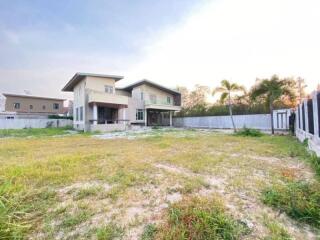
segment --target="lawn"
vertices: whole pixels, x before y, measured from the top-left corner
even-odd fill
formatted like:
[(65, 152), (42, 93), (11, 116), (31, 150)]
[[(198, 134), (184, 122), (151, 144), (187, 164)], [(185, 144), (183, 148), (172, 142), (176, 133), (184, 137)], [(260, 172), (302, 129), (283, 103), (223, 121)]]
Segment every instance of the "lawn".
[[(282, 189), (294, 182), (314, 184), (319, 181), (313, 164), (303, 145), (290, 136), (270, 136), (266, 135), (254, 137), (226, 134), (212, 131), (188, 130), (165, 130), (157, 129), (146, 133), (134, 134), (130, 136), (118, 134), (116, 138), (78, 134), (55, 137), (60, 134), (36, 134), (36, 136), (12, 137), (0, 139), (0, 239), (178, 239), (317, 239), (319, 226), (316, 222), (318, 216), (314, 214), (306, 220), (297, 218), (292, 213), (294, 207), (286, 208), (286, 200), (279, 203), (278, 198), (285, 199), (285, 194), (277, 194), (278, 189)], [(314, 196), (313, 210), (317, 210), (318, 195)], [(310, 213), (302, 210), (302, 217)], [(299, 206), (304, 210), (311, 206)]]

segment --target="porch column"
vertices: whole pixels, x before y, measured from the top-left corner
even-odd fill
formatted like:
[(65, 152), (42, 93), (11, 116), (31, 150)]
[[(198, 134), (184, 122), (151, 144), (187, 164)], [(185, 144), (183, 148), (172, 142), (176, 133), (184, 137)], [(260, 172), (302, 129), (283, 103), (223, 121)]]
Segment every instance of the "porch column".
[(127, 109), (123, 108), (123, 123), (125, 126), (126, 122), (126, 110)]
[(170, 126), (172, 126), (172, 111), (169, 112), (170, 120)]
[(147, 110), (146, 108), (144, 113), (146, 114), (144, 114), (145, 126), (147, 126)]
[(94, 103), (93, 108), (93, 124), (96, 125), (97, 125), (98, 121), (98, 108), (96, 103)]

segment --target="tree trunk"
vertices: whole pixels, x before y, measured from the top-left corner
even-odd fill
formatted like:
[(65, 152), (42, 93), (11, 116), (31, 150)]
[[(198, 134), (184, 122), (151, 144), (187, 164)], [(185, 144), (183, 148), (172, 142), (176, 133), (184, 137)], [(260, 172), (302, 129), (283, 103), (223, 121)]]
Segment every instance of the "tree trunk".
[(274, 128), (273, 113), (273, 105), (271, 100), (269, 106), (270, 111), (271, 121), (271, 133), (274, 134)]
[(229, 112), (231, 119), (234, 131), (234, 132), (238, 132), (237, 131), (234, 121), (232, 111), (231, 100), (231, 96), (229, 91)]

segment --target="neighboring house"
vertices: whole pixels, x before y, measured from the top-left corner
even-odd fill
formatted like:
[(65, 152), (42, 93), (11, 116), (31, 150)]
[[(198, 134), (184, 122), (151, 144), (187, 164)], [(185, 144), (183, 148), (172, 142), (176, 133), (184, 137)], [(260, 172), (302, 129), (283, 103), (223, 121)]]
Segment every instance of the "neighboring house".
[(61, 91), (74, 92), (74, 127), (79, 130), (92, 131), (97, 130), (104, 131), (121, 130), (125, 129), (127, 125), (164, 126), (171, 126), (173, 112), (181, 110), (181, 94), (178, 92), (147, 80), (142, 80), (123, 88), (116, 88), (115, 83), (124, 77), (119, 76), (83, 73), (76, 73)]
[(6, 113), (12, 116), (16, 115), (19, 118), (23, 118), (24, 115), (27, 118), (37, 117), (41, 117), (51, 115), (57, 115), (63, 113), (63, 107), (64, 99), (54, 98), (40, 97), (36, 96), (24, 95), (13, 94), (3, 93), (3, 96), (5, 96), (5, 103), (4, 112), (2, 113), (3, 117)]

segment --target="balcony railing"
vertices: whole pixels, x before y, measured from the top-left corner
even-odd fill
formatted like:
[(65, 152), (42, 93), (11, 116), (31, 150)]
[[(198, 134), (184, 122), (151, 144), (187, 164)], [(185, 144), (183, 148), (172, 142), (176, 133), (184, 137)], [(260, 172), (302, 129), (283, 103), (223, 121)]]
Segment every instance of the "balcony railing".
[(145, 105), (160, 105), (175, 106), (180, 106), (176, 104), (172, 101), (172, 98), (170, 102), (166, 99), (157, 99), (155, 100), (147, 100), (143, 101), (145, 102)]
[(124, 105), (128, 105), (128, 97), (126, 96), (119, 95), (102, 92), (91, 90), (89, 90), (88, 93), (88, 102), (90, 103), (94, 102), (101, 103), (113, 104)]

